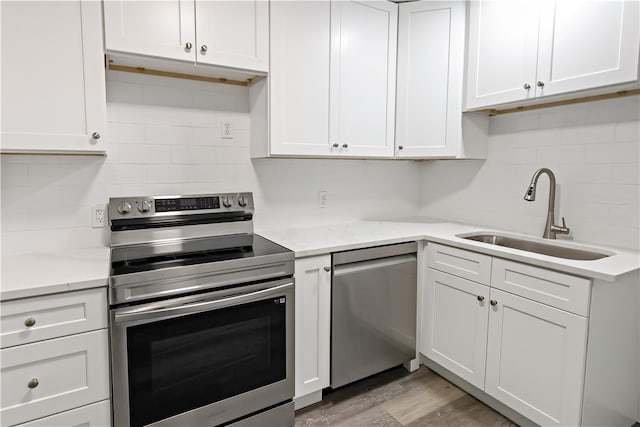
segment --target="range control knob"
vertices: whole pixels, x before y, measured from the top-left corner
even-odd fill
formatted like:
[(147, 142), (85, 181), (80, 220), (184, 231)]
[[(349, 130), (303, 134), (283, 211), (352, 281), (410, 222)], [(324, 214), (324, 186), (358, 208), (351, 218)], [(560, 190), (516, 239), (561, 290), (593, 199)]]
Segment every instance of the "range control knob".
[(227, 208), (231, 207), (232, 203), (232, 199), (230, 197), (226, 196), (222, 196), (222, 202), (223, 206)]
[(126, 214), (130, 213), (132, 208), (130, 203), (126, 202), (122, 202), (117, 208), (117, 211), (121, 214)]
[(248, 200), (246, 196), (241, 195), (239, 196), (238, 197), (238, 202), (239, 206), (244, 207), (246, 207), (248, 202)]
[(139, 212), (144, 213), (149, 212), (151, 209), (152, 205), (151, 201), (145, 200), (138, 204), (138, 208), (137, 206)]

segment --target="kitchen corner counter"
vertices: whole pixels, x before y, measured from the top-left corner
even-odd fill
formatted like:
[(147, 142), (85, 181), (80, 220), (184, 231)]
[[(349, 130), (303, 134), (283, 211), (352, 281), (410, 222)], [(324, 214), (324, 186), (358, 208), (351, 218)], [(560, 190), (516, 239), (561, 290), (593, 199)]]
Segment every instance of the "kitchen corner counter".
[(110, 252), (108, 247), (101, 248), (87, 248), (66, 250), (62, 253), (37, 253), (5, 256), (1, 257), (1, 266), (0, 301), (31, 297), (55, 293), (72, 291), (107, 286), (109, 274), (109, 268)]
[[(590, 278), (613, 282), (623, 275), (640, 269), (640, 253), (628, 250), (581, 243), (567, 240), (557, 240), (563, 245), (590, 250), (600, 250), (616, 253), (609, 257), (593, 261), (582, 261), (565, 259), (467, 240), (456, 236), (460, 234), (473, 232), (502, 233), (510, 233), (481, 226), (449, 222), (439, 219), (416, 217), (396, 220), (372, 221), (364, 221), (352, 223), (276, 230), (260, 230), (259, 234), (294, 251), (296, 258), (327, 254), (333, 252), (357, 249), (373, 246), (399, 243), (416, 240), (424, 240), (460, 248)], [(526, 236), (533, 238), (537, 236)]]

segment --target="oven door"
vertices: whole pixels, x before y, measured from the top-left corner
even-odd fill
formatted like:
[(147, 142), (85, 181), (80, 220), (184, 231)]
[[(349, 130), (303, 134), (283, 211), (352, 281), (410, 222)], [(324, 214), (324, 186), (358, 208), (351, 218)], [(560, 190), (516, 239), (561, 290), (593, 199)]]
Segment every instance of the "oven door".
[(110, 310), (113, 389), (114, 426), (215, 426), (292, 399), (294, 392), (294, 291), (293, 279), (263, 283)]

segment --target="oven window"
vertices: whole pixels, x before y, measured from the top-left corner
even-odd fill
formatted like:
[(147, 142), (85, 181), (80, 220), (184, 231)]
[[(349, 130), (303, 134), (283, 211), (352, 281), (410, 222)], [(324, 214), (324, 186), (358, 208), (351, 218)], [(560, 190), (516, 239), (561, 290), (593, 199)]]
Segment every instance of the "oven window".
[(286, 378), (285, 298), (280, 297), (127, 328), (127, 337), (130, 401), (130, 422), (132, 427), (146, 425)]

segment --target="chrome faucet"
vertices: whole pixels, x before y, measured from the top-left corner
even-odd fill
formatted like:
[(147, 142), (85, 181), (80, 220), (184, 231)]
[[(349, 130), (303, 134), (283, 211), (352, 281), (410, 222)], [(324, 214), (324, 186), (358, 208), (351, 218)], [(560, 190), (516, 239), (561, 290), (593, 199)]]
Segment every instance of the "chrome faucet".
[(529, 201), (534, 201), (536, 192), (537, 183), (540, 176), (544, 173), (548, 175), (550, 183), (548, 209), (545, 229), (543, 234), (543, 238), (556, 239), (556, 234), (569, 234), (570, 230), (566, 225), (565, 218), (562, 216), (562, 226), (555, 225), (555, 213), (554, 215), (555, 207), (556, 181), (554, 173), (549, 168), (541, 168), (534, 173), (530, 184), (524, 197), (524, 200)]

